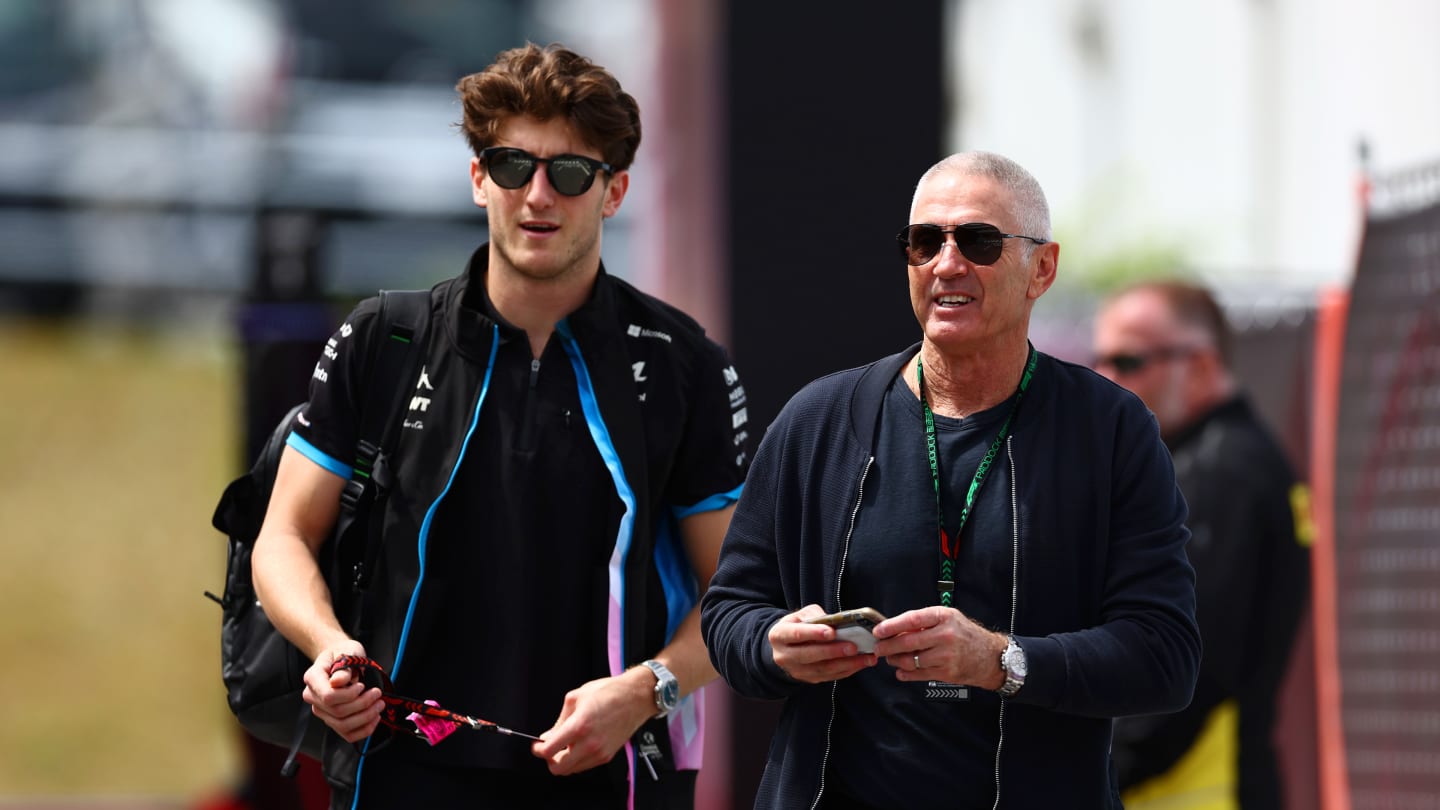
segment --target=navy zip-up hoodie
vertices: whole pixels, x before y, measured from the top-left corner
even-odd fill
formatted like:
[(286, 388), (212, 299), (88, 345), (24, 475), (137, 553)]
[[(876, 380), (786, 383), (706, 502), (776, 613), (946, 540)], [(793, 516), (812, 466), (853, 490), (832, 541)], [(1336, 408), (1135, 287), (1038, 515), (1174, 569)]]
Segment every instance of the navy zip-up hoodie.
[[(999, 740), (995, 786), (964, 786), (964, 806), (990, 806), (998, 790), (1001, 807), (1120, 808), (1109, 756), (1111, 717), (1179, 710), (1191, 700), (1202, 648), (1195, 619), (1194, 576), (1185, 554), (1187, 512), (1154, 419), (1136, 397), (1089, 370), (1043, 355), (982, 498), (1000, 498), (1015, 503), (1014, 521), (978, 532), (970, 542), (997, 546), (1008, 557), (1018, 548), (1014, 582), (993, 582), (992, 615), (1009, 617), (1012, 585), (1017, 595), (1013, 633), (1027, 653), (1029, 673), (1023, 689), (1012, 699), (995, 702)], [(766, 634), (775, 620), (813, 602), (832, 612), (842, 608), (838, 598), (844, 560), (857, 509), (884, 507), (885, 496), (864, 490), (886, 389), (919, 345), (866, 366), (826, 376), (808, 385), (786, 405), (760, 444), (724, 544), (715, 577), (702, 603), (702, 629), (714, 664), (730, 686), (745, 697), (786, 700), (755, 804), (756, 808), (813, 808), (823, 794), (835, 686), (795, 682), (775, 665)], [(927, 740), (884, 740), (884, 746), (926, 757)], [(955, 807), (955, 786), (936, 786), (936, 795)]]

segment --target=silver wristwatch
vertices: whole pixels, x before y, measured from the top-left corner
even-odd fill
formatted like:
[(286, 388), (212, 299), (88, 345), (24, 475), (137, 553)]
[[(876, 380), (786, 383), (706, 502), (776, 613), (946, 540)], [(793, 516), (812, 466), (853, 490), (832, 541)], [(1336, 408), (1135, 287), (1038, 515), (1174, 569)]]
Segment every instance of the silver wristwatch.
[(657, 681), (654, 691), (655, 704), (658, 711), (657, 717), (664, 717), (677, 707), (679, 700), (679, 682), (670, 670), (658, 661), (652, 659), (641, 662), (655, 674)]
[(1000, 655), (999, 665), (1005, 674), (1005, 681), (998, 691), (1001, 696), (1008, 697), (1013, 696), (1023, 687), (1027, 673), (1027, 661), (1023, 648), (1019, 646), (1014, 637), (1010, 636), (1006, 649)]

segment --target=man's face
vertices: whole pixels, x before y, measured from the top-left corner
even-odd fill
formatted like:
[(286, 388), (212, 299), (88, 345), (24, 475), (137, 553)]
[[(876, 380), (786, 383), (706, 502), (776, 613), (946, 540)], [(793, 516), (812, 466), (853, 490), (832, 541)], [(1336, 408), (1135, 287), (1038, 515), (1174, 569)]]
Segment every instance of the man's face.
[[(1004, 239), (1002, 256), (991, 265), (978, 265), (963, 256), (947, 236), (946, 246), (927, 264), (909, 267), (909, 287), (913, 310), (928, 342), (947, 354), (964, 355), (980, 354), (1027, 339), (1029, 314), (1034, 303), (1054, 281), (1058, 253), (1058, 244), (1034, 245), (1022, 239)], [(949, 172), (929, 178), (918, 191), (910, 224), (958, 225), (968, 223), (989, 223), (1005, 233), (1019, 233), (1010, 193), (988, 178)]]
[(1162, 435), (1168, 435), (1184, 426), (1189, 406), (1189, 380), (1192, 360), (1198, 350), (1197, 337), (1175, 320), (1164, 298), (1154, 291), (1138, 290), (1121, 296), (1108, 304), (1096, 317), (1092, 347), (1096, 358), (1095, 371), (1137, 394), (1156, 416)]
[[(628, 170), (613, 175), (602, 171), (589, 188), (578, 196), (561, 195), (550, 183), (546, 170), (548, 164), (539, 164), (532, 178), (522, 187), (509, 190), (496, 184), (479, 158), (471, 158), (472, 195), (476, 204), (486, 209), (490, 234), (492, 272), (513, 272), (533, 280), (561, 280), (573, 274), (592, 274), (599, 267), (602, 220), (616, 213), (628, 187)], [(601, 160), (600, 152), (582, 141), (567, 122), (560, 118), (542, 122), (527, 115), (510, 119), (501, 128), (495, 145), (520, 149), (542, 159), (570, 153)]]

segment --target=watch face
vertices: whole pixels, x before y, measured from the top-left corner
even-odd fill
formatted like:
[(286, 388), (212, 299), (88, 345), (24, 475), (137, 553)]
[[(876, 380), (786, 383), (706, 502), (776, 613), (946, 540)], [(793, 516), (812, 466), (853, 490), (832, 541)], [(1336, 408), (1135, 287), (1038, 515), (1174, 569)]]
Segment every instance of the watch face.
[(1027, 662), (1022, 650), (1017, 645), (1006, 650), (1005, 661), (1006, 669), (1017, 676), (1024, 677), (1027, 673)]
[(673, 679), (668, 679), (659, 686), (660, 690), (660, 697), (667, 710), (672, 709), (678, 704), (679, 696), (679, 688), (678, 681)]

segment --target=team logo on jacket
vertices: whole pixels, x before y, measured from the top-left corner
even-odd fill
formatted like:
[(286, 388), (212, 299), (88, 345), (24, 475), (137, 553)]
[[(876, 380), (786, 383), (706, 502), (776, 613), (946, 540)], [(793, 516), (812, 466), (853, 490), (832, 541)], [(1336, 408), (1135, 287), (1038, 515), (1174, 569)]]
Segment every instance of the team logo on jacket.
[(650, 338), (662, 340), (667, 343), (673, 343), (673, 339), (671, 335), (661, 331), (644, 328), (636, 324), (632, 324), (628, 326), (627, 333), (630, 337), (641, 338)]
[(733, 460), (737, 468), (742, 467), (749, 458), (743, 446), (749, 432), (743, 429), (748, 422), (747, 396), (738, 374), (733, 365), (722, 368), (723, 383), (727, 391), (728, 404), (731, 415), (733, 444), (739, 449)]
[(427, 413), (432, 401), (430, 397), (421, 392), (433, 392), (434, 388), (428, 375), (428, 367), (422, 367), (419, 377), (415, 387), (415, 392), (410, 401), (407, 414), (402, 426), (407, 429), (424, 430), (423, 415)]

